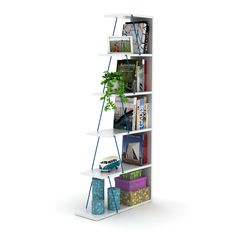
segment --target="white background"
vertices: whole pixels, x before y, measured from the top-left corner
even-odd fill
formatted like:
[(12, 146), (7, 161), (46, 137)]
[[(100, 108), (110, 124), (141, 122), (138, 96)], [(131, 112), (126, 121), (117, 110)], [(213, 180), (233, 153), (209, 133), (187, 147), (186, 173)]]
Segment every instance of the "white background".
[[(191, 1), (187, 0), (133, 1), (88, 1), (57, 0), (23, 1), (2, 0), (0, 4), (0, 235), (64, 235), (68, 236), (92, 233), (103, 236), (105, 232), (117, 235), (134, 233), (140, 235), (147, 233), (161, 235), (235, 235), (236, 199), (235, 183), (236, 175), (236, 71), (236, 9), (234, 0), (203, 0)], [(103, 18), (103, 14), (122, 13), (153, 15), (155, 19), (154, 36), (154, 124), (153, 157), (155, 169), (153, 173), (153, 195), (154, 203), (100, 222), (94, 222), (73, 216), (78, 203), (84, 201), (80, 194), (86, 193), (89, 187), (87, 178), (79, 176), (80, 171), (90, 168), (92, 157), (97, 138), (87, 136), (85, 132), (96, 129), (101, 103), (92, 93), (101, 91), (99, 85), (102, 72), (106, 70), (107, 58), (97, 56), (106, 46), (106, 36), (111, 34), (113, 21)], [(108, 145), (102, 140), (103, 150), (112, 154), (115, 150), (112, 142)], [(102, 126), (109, 120), (106, 113)], [(103, 155), (100, 149), (98, 156)]]

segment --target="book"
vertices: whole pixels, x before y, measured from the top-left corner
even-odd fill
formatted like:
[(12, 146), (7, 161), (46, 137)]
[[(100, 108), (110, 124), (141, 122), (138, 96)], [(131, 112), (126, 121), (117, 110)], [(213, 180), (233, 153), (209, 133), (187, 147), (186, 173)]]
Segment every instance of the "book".
[(137, 112), (136, 125), (136, 129), (139, 130), (140, 130), (145, 128), (144, 119), (144, 105), (147, 98), (145, 97), (141, 98), (138, 98), (137, 103), (137, 110), (136, 114)]
[(150, 124), (151, 112), (151, 104), (149, 103), (145, 103), (144, 106), (144, 117), (143, 115), (144, 124), (145, 128), (150, 128)]
[(144, 134), (139, 134), (137, 135), (127, 135), (123, 136), (122, 149), (122, 160), (125, 164), (126, 163), (137, 165), (143, 165), (144, 151)]
[(116, 107), (114, 113), (114, 120), (113, 127), (116, 129), (130, 130), (129, 131), (135, 130), (136, 126), (136, 107), (137, 99), (136, 97), (128, 98), (128, 102), (125, 103), (124, 102), (122, 107), (122, 103), (120, 100), (120, 97), (116, 97), (115, 100), (115, 105)]
[(144, 136), (144, 149), (143, 154), (144, 152), (143, 157), (143, 164), (147, 164), (148, 162), (148, 135), (147, 134), (143, 134)]
[(144, 91), (145, 83), (145, 77), (144, 79), (145, 74), (143, 73), (145, 73), (144, 68), (145, 70), (145, 60), (143, 59), (125, 59), (123, 60), (117, 60), (117, 67), (116, 71), (121, 73), (122, 74), (122, 78), (125, 82), (125, 91), (126, 93), (135, 92), (139, 92)]
[(137, 85), (137, 92), (141, 92), (145, 91), (144, 89), (145, 85), (144, 83), (145, 77), (144, 79), (145, 73), (144, 71), (145, 67), (145, 61), (144, 59), (140, 62), (142, 63), (136, 64), (136, 69)]
[(143, 54), (148, 52), (148, 40), (149, 28), (148, 23), (144, 21), (143, 22), (139, 21), (141, 22), (126, 22), (123, 26), (122, 35), (127, 36), (132, 36), (133, 38), (133, 52), (135, 53), (139, 53)]
[(148, 88), (147, 79), (148, 81), (147, 76), (147, 62), (148, 61), (144, 60), (144, 91), (147, 91)]
[(125, 82), (125, 92), (127, 93), (132, 92), (136, 92), (137, 90), (137, 83), (136, 72), (136, 68), (138, 61), (133, 59), (128, 59), (130, 60), (117, 60), (117, 72), (119, 72), (122, 74), (122, 78)]

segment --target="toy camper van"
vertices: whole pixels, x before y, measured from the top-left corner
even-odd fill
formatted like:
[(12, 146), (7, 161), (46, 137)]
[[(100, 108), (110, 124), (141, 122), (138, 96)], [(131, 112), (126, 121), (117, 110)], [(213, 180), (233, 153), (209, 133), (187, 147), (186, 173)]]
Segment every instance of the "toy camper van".
[(119, 158), (116, 156), (111, 156), (107, 157), (103, 159), (102, 160), (99, 165), (99, 169), (103, 172), (109, 172), (113, 169), (116, 168), (114, 169), (118, 169), (118, 168), (120, 164)]

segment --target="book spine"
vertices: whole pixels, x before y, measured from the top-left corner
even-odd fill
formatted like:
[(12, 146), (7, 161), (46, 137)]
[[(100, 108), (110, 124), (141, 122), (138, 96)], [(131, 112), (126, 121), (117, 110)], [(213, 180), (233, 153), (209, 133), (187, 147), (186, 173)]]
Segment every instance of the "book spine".
[(137, 111), (137, 106), (136, 108), (137, 104), (136, 106), (137, 102), (137, 98), (135, 97), (134, 96), (133, 105), (133, 115), (132, 126), (132, 130), (136, 130), (136, 125), (137, 113), (136, 115)]
[(141, 62), (140, 60), (140, 65), (137, 65), (136, 69), (137, 85), (137, 92), (141, 92), (144, 91), (144, 60), (142, 60)]
[(145, 39), (144, 46), (144, 53), (148, 53), (148, 48), (149, 34), (149, 27), (150, 26), (146, 25)]
[(138, 99), (136, 105), (136, 118), (137, 116), (136, 123), (136, 129), (139, 130), (140, 130), (140, 99)]
[(145, 124), (145, 128), (149, 128), (150, 124), (149, 120), (150, 118), (150, 103), (145, 103), (144, 108), (144, 116)]
[(147, 91), (147, 62), (148, 61), (144, 60), (144, 91)]
[(147, 134), (144, 134), (144, 138), (143, 151), (143, 164), (147, 164), (148, 163), (147, 152)]
[(142, 97), (140, 100), (140, 129), (144, 129), (145, 128), (144, 125), (144, 100)]

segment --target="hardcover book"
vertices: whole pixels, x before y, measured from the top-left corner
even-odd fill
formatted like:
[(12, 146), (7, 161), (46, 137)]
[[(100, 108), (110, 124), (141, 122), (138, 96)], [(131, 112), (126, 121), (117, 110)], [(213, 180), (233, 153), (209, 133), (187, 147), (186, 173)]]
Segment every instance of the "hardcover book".
[(143, 134), (144, 136), (144, 151), (143, 164), (147, 164), (148, 162), (148, 147), (147, 149), (148, 143), (148, 135), (147, 134)]
[(117, 63), (117, 72), (119, 72), (122, 74), (122, 78), (125, 82), (125, 91), (126, 93), (133, 92), (139, 92), (144, 91), (145, 83), (144, 85), (145, 79), (144, 80), (145, 72), (145, 60), (139, 59), (140, 60), (131, 59), (125, 60), (127, 59), (123, 60), (118, 60)]
[(126, 163), (137, 165), (143, 165), (144, 151), (144, 136), (143, 134), (141, 135), (127, 135), (123, 136), (122, 155), (122, 161)]
[(144, 106), (144, 117), (143, 115), (144, 124), (145, 128), (150, 128), (150, 124), (151, 112), (151, 107), (150, 103), (145, 103)]
[(145, 63), (146, 63), (144, 59), (137, 65), (136, 64), (136, 69), (137, 85), (137, 92), (142, 92), (146, 90), (144, 90), (145, 88), (145, 83), (144, 85), (145, 77), (144, 79), (145, 75)]
[(122, 74), (122, 78), (125, 82), (125, 92), (127, 93), (132, 92), (136, 92), (137, 90), (137, 85), (136, 72), (137, 60), (130, 59), (128, 60), (118, 60), (117, 63), (117, 72), (119, 72)]
[(136, 127), (137, 130), (140, 130), (145, 128), (144, 119), (144, 111), (145, 105), (144, 98), (139, 98), (137, 101), (137, 112)]
[(130, 130), (129, 131), (135, 130), (136, 126), (136, 107), (137, 99), (136, 97), (128, 98), (128, 102), (122, 104), (120, 100), (120, 97), (116, 97), (115, 100), (115, 106), (116, 106), (114, 114), (114, 120), (113, 127), (116, 129)]

